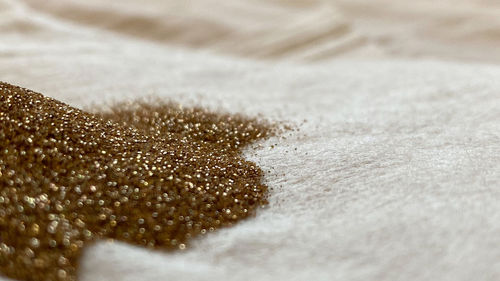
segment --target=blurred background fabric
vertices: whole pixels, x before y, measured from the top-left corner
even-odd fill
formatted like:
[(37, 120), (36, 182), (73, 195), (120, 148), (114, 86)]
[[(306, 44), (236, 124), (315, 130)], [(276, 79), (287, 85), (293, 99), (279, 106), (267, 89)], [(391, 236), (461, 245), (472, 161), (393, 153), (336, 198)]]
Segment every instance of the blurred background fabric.
[[(271, 59), (291, 58), (307, 61), (330, 59), (340, 57), (433, 57), (465, 60), (498, 61), (500, 57), (499, 45), (500, 41), (500, 2), (493, 0), (434, 0), (414, 1), (380, 0), (375, 1), (357, 0), (240, 0), (226, 1), (214, 0), (166, 1), (150, 0), (139, 1), (135, 0), (118, 1), (90, 0), (86, 1), (68, 0), (29, 0), (13, 1), (2, 0), (3, 11), (10, 15), (13, 9), (28, 9), (33, 16), (40, 15), (85, 26), (111, 31), (128, 36), (157, 42), (162, 44), (206, 50), (252, 58)], [(28, 18), (7, 20), (9, 16), (4, 19), (3, 28), (26, 32), (35, 31), (34, 22)]]
[(301, 129), (262, 143), (261, 148), (250, 148), (246, 156), (267, 171), (266, 181), (271, 188), (270, 205), (254, 218), (194, 241), (188, 251), (169, 253), (155, 252), (118, 243), (100, 242), (85, 251), (79, 280), (461, 280), (500, 280), (500, 20), (500, 2), (493, 0), (433, 0), (411, 1), (387, 0), (175, 0), (85, 0), (0, 0), (0, 80), (35, 90), (73, 105), (91, 110), (117, 100), (140, 98), (152, 95), (209, 108), (289, 122)]

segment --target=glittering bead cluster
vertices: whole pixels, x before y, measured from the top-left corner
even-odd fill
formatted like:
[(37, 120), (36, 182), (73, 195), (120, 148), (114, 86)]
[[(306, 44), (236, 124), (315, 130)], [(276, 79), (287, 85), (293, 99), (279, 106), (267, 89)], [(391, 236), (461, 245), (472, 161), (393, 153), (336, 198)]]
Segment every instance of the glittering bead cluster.
[(226, 226), (255, 213), (255, 209), (266, 204), (267, 187), (261, 183), (263, 173), (255, 164), (244, 160), (241, 155), (241, 149), (249, 144), (272, 134), (272, 126), (256, 120), (233, 115), (213, 113), (197, 108), (184, 109), (174, 104), (158, 102), (150, 103), (140, 102), (116, 105), (102, 113), (88, 113), (37, 93), (4, 83), (0, 83), (0, 272), (9, 277), (24, 280), (75, 280), (78, 260), (83, 246), (97, 239), (113, 239), (151, 248), (166, 249), (184, 249), (189, 238)]

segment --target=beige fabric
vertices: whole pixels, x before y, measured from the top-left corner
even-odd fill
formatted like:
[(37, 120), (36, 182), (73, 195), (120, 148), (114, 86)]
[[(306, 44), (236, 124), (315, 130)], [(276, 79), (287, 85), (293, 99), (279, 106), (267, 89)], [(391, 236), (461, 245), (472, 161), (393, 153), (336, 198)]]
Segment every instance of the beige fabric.
[(374, 1), (358, 0), (233, 0), (229, 1), (213, 0), (166, 1), (148, 0), (105, 1), (101, 0), (80, 1), (76, 0), (23, 0), (32, 8), (31, 12), (49, 14), (57, 18), (111, 31), (130, 36), (159, 42), (163, 44), (211, 50), (225, 54), (233, 54), (255, 58), (288, 58), (304, 60), (321, 60), (343, 56), (368, 58), (377, 57), (434, 57), (450, 59), (493, 61), (500, 61), (500, 19), (500, 2), (492, 0), (451, 0), (437, 1), (433, 0), (415, 1), (381, 0)]
[(81, 280), (467, 280), (500, 280), (500, 113), (500, 65), (500, 35), (499, 3), (492, 0), (445, 0), (441, 1), (355, 0), (310, 1), (290, 0), (189, 0), (185, 1), (135, 0), (110, 1), (100, 0), (0, 0), (0, 80), (30, 88), (80, 107), (102, 106), (111, 101), (154, 95), (232, 112), (240, 112), (295, 124), (301, 129), (249, 149), (247, 156), (269, 172), (265, 179), (272, 188), (269, 207), (250, 220), (194, 241), (187, 252), (160, 253), (116, 243), (99, 243), (87, 251), (82, 260)]

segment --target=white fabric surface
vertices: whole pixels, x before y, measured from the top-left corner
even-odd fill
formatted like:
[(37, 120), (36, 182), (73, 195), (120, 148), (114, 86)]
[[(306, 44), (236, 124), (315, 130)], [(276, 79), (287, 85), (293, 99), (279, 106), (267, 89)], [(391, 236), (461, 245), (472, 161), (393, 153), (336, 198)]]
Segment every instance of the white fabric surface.
[[(259, 55), (250, 48), (246, 59), (213, 54), (227, 51), (211, 46), (201, 51), (190, 50), (182, 39), (173, 46), (154, 40), (148, 41), (108, 28), (83, 25), (36, 11), (19, 2), (0, 0), (0, 80), (30, 88), (79, 107), (91, 108), (111, 101), (153, 95), (231, 112), (257, 115), (298, 125), (300, 129), (263, 142), (261, 147), (249, 148), (246, 156), (268, 172), (265, 179), (271, 188), (270, 205), (253, 218), (195, 240), (188, 250), (170, 253), (157, 252), (118, 243), (99, 242), (85, 252), (79, 277), (83, 281), (114, 280), (474, 280), (500, 280), (500, 66), (469, 62), (472, 57), (455, 56), (456, 62), (386, 56), (371, 59), (368, 51), (314, 64), (292, 63), (293, 58), (304, 59), (306, 51), (290, 59), (261, 61), (247, 59)], [(482, 62), (495, 53), (483, 54), (464, 47), (470, 53), (482, 57)], [(133, 7), (137, 3), (129, 0), (119, 7)], [(433, 46), (428, 53), (437, 56)]]

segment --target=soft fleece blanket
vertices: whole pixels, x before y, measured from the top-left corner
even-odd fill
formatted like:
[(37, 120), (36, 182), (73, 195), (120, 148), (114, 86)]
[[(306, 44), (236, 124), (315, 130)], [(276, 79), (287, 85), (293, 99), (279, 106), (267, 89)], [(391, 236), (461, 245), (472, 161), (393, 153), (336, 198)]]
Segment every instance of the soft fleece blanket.
[(102, 242), (85, 251), (79, 276), (80, 280), (401, 280), (500, 280), (500, 90), (499, 7), (496, 1), (402, 1), (388, 0), (366, 1), (242, 1), (201, 1), (0, 0), (0, 80), (35, 90), (78, 107), (90, 109), (114, 101), (153, 95), (193, 105), (287, 122), (298, 128), (248, 149), (246, 157), (267, 171), (266, 180), (271, 189), (270, 205), (253, 218), (193, 241), (188, 250), (169, 253), (157, 252), (118, 243)]

